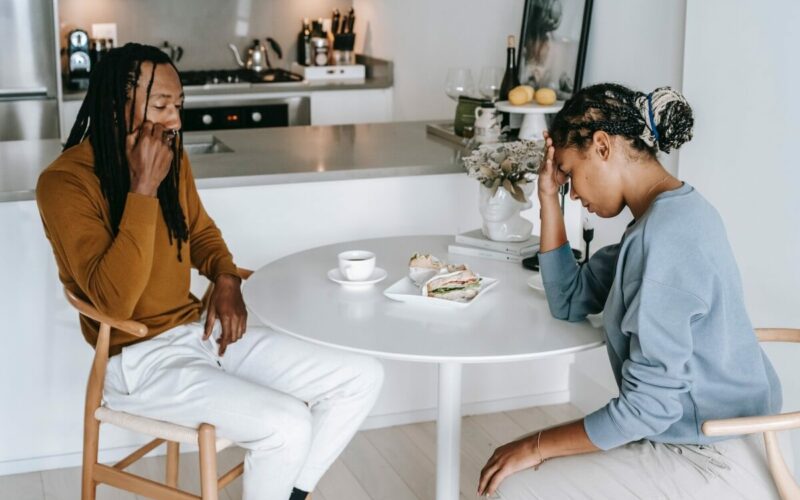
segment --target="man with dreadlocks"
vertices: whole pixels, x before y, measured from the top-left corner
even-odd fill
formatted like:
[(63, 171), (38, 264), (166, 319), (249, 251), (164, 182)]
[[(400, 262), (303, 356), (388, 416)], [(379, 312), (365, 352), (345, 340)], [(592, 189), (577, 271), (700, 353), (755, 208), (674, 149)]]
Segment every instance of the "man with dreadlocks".
[[(244, 478), (245, 500), (303, 500), (345, 447), (374, 404), (382, 384), (383, 370), (375, 359), (330, 350), (296, 340), (266, 328), (246, 327), (247, 315), (234, 262), (220, 232), (200, 201), (180, 131), (183, 94), (177, 70), (159, 48), (129, 43), (108, 53), (92, 72), (89, 89), (61, 156), (40, 175), (36, 193), (41, 217), (65, 287), (111, 317), (140, 321), (148, 327), (147, 337), (140, 339), (113, 329), (103, 399), (110, 408), (186, 426), (215, 425), (219, 434), (247, 449)], [(201, 304), (189, 291), (191, 266), (215, 284), (205, 320), (201, 319)], [(98, 324), (85, 317), (80, 318), (84, 338), (94, 347), (98, 336)]]

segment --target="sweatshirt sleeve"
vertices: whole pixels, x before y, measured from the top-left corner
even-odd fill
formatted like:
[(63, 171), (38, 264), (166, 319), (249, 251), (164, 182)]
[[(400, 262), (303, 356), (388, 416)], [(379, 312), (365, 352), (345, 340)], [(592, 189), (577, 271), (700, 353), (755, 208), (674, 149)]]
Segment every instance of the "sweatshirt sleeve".
[(232, 256), (222, 237), (221, 232), (206, 212), (199, 197), (188, 159), (185, 155), (183, 169), (187, 186), (187, 222), (189, 231), (191, 264), (205, 277), (213, 281), (221, 274), (230, 274), (238, 277), (238, 272)]
[(620, 394), (605, 406), (588, 415), (583, 422), (589, 439), (599, 448), (606, 450), (650, 436), (661, 434), (682, 417), (683, 407), (680, 398), (691, 389), (691, 381), (687, 364), (693, 353), (692, 323), (708, 313), (708, 307), (702, 299), (686, 291), (645, 278), (641, 281), (621, 322), (621, 331), (629, 337), (629, 357), (623, 362), (621, 373)]
[(54, 171), (43, 173), (37, 184), (36, 197), (45, 230), (54, 250), (61, 258), (70, 276), (93, 305), (100, 311), (116, 319), (129, 319), (149, 280), (153, 261), (156, 225), (159, 205), (158, 199), (133, 193), (128, 193), (117, 236), (111, 233), (96, 201), (88, 195), (84, 186), (79, 178), (67, 172)]
[(569, 244), (566, 243), (559, 248), (539, 254), (540, 271), (549, 307), (552, 315), (556, 318), (571, 321), (581, 321), (589, 314), (596, 314), (602, 311), (613, 281), (620, 249), (620, 244), (610, 245), (602, 248), (592, 255), (587, 263), (577, 265)]

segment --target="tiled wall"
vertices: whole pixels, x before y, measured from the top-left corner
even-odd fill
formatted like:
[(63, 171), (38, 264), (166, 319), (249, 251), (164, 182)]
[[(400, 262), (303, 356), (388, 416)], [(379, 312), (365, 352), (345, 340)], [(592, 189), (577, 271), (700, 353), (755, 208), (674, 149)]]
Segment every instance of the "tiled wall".
[(253, 38), (273, 37), (283, 46), (284, 58), (278, 65), (270, 55), (274, 66), (288, 67), (296, 54), (296, 38), (301, 26), (302, 18), (330, 17), (331, 9), (338, 8), (345, 13), (352, 5), (352, 0), (59, 0), (59, 16), (62, 36), (74, 27), (81, 27), (91, 33), (91, 23), (117, 22), (118, 42), (135, 41), (157, 45), (166, 40), (184, 47), (184, 56), (178, 65), (179, 69), (212, 69), (235, 68), (235, 58), (227, 45), (234, 42), (242, 51), (250, 44)]

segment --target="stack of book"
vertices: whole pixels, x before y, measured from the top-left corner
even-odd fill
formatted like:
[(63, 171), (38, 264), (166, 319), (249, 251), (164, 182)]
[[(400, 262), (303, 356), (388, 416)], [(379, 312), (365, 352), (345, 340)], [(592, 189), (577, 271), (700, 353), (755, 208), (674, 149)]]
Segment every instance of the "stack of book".
[(481, 229), (478, 229), (456, 235), (454, 244), (450, 244), (448, 248), (449, 253), (513, 262), (520, 262), (525, 258), (535, 255), (539, 251), (540, 241), (539, 236), (533, 235), (527, 240), (519, 242), (501, 242), (490, 240), (484, 236)]

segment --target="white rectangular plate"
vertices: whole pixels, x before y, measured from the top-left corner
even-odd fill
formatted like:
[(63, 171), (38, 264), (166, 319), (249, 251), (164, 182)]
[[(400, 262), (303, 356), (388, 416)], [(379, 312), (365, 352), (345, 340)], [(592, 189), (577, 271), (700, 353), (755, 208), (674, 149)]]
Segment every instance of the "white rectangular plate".
[(384, 291), (384, 295), (391, 299), (414, 304), (427, 305), (433, 305), (458, 309), (467, 307), (478, 300), (500, 281), (496, 279), (482, 276), (480, 293), (468, 302), (461, 302), (431, 297), (423, 296), (420, 289), (406, 276), (393, 284)]

